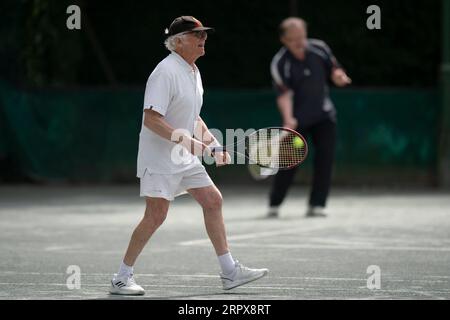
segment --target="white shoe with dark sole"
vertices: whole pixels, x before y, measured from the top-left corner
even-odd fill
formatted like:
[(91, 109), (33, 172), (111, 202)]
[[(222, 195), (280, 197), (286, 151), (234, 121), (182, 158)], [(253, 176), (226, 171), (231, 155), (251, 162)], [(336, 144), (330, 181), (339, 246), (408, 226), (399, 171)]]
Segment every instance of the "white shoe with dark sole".
[(253, 269), (246, 267), (241, 264), (236, 260), (235, 263), (235, 270), (231, 274), (227, 275), (220, 273), (220, 277), (222, 281), (224, 291), (225, 290), (229, 290), (248, 283), (259, 279), (263, 277), (269, 273), (269, 270), (265, 268), (263, 269)]
[(306, 217), (310, 218), (319, 217), (327, 217), (327, 215), (325, 211), (325, 208), (320, 206), (310, 206), (307, 211), (306, 213)]
[(132, 296), (143, 295), (145, 294), (145, 290), (135, 282), (133, 275), (130, 277), (118, 278), (116, 273), (111, 281), (110, 294), (119, 295), (128, 295)]

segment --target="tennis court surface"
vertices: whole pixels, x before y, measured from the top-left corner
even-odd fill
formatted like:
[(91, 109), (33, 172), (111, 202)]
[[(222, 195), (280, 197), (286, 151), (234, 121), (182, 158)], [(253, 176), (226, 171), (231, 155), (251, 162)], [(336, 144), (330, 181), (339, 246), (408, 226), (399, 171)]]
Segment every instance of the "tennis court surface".
[[(146, 295), (135, 299), (450, 299), (450, 198), (448, 193), (420, 190), (409, 191), (385, 190), (334, 189), (329, 204), (330, 217), (323, 219), (304, 219), (307, 190), (300, 188), (292, 189), (282, 211), (280, 219), (274, 220), (263, 219), (266, 208), (266, 188), (244, 187), (235, 188), (223, 187), (224, 212), (232, 255), (248, 266), (270, 268), (270, 273), (266, 278), (228, 292), (223, 292), (218, 276), (219, 267), (211, 245), (204, 229), (201, 208), (188, 196), (182, 196), (172, 203), (167, 220), (147, 245), (135, 268), (137, 282), (146, 289)], [(0, 189), (0, 299), (126, 299), (107, 294), (112, 273), (116, 272), (132, 231), (143, 213), (145, 203), (138, 196), (138, 186), (96, 187), (54, 187), (8, 186)], [(368, 266), (378, 266), (381, 274), (381, 289), (367, 289)], [(81, 272), (79, 289), (70, 289), (67, 284), (69, 266), (78, 266)]]

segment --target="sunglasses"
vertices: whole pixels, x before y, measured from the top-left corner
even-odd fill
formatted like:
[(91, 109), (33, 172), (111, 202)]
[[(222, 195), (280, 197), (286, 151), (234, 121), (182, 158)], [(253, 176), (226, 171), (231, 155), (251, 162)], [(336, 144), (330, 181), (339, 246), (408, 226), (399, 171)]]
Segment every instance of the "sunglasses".
[(199, 30), (201, 31), (190, 31), (183, 33), (186, 34), (193, 34), (196, 38), (201, 39), (206, 38), (207, 34), (207, 32), (203, 30)]

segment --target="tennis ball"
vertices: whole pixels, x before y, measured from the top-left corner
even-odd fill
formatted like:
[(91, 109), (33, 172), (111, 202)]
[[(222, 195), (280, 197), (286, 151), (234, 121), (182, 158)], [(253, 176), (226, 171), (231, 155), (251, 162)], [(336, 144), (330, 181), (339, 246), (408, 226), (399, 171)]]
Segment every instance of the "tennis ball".
[(293, 146), (296, 148), (300, 148), (304, 147), (304, 143), (302, 139), (299, 137), (297, 136), (293, 138)]

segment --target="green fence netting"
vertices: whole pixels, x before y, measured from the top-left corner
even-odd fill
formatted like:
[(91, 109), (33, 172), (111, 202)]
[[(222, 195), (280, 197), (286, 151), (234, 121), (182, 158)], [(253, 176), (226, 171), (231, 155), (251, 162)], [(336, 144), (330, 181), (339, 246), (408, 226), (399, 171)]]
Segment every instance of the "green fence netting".
[[(40, 180), (79, 182), (90, 181), (100, 182), (127, 181), (134, 179), (135, 173), (138, 137), (141, 122), (143, 89), (132, 89), (22, 90), (0, 81), (0, 157), (12, 159), (8, 164), (15, 170), (30, 178)], [(337, 173), (350, 179), (353, 171), (362, 170), (366, 173), (399, 172), (403, 170), (420, 175), (432, 175), (435, 167), (437, 134), (438, 90), (380, 89), (348, 89), (331, 91), (338, 110), (338, 127), (339, 141), (337, 149)], [(206, 90), (202, 115), (210, 127), (217, 128), (223, 131), (227, 128), (257, 128), (281, 124), (272, 90)], [(242, 174), (243, 167), (223, 170), (227, 177)]]
[(16, 164), (25, 174), (39, 179), (60, 180), (85, 180), (108, 181), (133, 174), (136, 157), (136, 146), (140, 113), (141, 93), (136, 91), (118, 90), (48, 91), (24, 92), (2, 85), (0, 91), (2, 111), (5, 121), (6, 136), (2, 139), (9, 147), (9, 151), (13, 156)]

